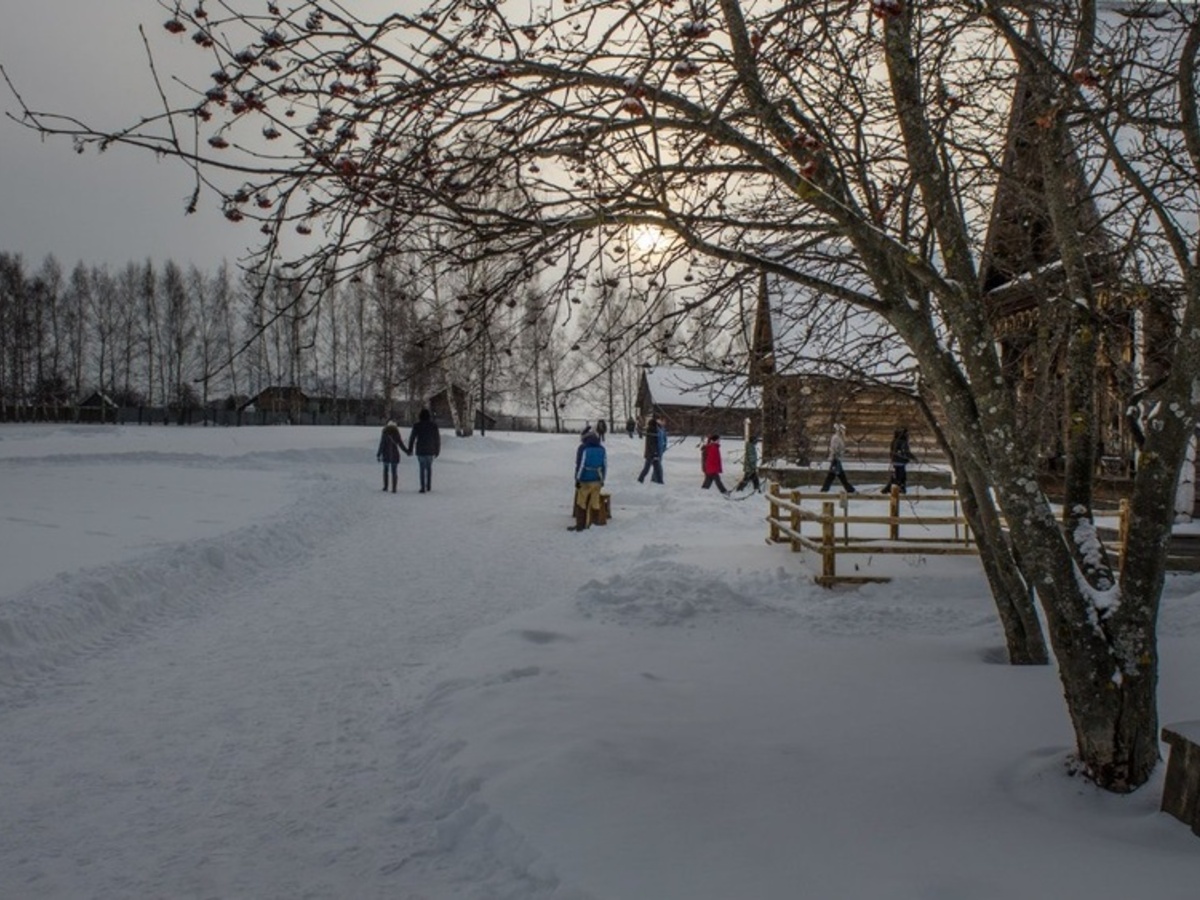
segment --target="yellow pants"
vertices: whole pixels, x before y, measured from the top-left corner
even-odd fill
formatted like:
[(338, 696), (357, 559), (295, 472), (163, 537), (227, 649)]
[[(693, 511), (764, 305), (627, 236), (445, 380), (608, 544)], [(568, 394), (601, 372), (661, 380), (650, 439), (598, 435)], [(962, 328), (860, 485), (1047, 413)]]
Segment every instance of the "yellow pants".
[(575, 514), (578, 527), (587, 527), (593, 524), (605, 524), (601, 501), (601, 490), (603, 486), (601, 482), (582, 482), (575, 492), (574, 503)]

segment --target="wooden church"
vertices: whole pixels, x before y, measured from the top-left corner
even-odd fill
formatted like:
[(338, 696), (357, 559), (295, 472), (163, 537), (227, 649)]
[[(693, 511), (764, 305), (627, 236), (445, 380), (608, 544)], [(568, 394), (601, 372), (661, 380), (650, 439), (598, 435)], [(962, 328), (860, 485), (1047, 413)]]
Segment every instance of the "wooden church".
[[(850, 458), (884, 460), (894, 427), (907, 426), (918, 459), (946, 462), (935, 435), (938, 412), (920, 400), (917, 371), (898, 346), (889, 347), (886, 322), (871, 322), (868, 314), (847, 314), (864, 338), (858, 344), (872, 349), (876, 358), (853, 371), (836, 364), (839, 355), (800, 351), (822, 337), (820, 323), (797, 328), (794, 322), (804, 320), (803, 297), (792, 287), (761, 277), (750, 363), (750, 381), (762, 388), (764, 456), (801, 465), (823, 459), (833, 422), (846, 423)], [(1029, 435), (1050, 489), (1062, 469), (1067, 421), (1063, 362), (1075, 320), (1065, 294), (1065, 276), (1048, 211), (1037, 142), (1042, 137), (1026, 90), (1021, 89), (1014, 100), (1001, 175), (981, 259), (981, 276), (1008, 383), (1018, 400), (1021, 432)], [(1096, 408), (1099, 437), (1096, 474), (1112, 495), (1120, 495), (1136, 464), (1136, 426), (1126, 413), (1140, 385), (1153, 382), (1166, 366), (1155, 352), (1173, 326), (1171, 297), (1126, 279), (1121, 267), (1121, 250), (1105, 231), (1093, 197), (1084, 187), (1083, 165), (1072, 160), (1075, 183), (1070, 191), (1084, 227), (1084, 247), (1096, 299), (1089, 324), (1097, 340)]]

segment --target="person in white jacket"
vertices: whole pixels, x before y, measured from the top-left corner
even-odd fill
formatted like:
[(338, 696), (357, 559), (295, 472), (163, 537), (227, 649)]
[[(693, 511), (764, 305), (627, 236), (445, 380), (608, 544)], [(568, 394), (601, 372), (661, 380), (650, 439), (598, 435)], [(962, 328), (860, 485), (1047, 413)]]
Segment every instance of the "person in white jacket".
[(836, 423), (830, 440), (829, 455), (829, 467), (820, 492), (829, 492), (835, 477), (839, 480), (847, 493), (853, 493), (857, 491), (848, 480), (843, 467), (842, 460), (846, 448), (845, 437), (845, 425), (841, 423)]

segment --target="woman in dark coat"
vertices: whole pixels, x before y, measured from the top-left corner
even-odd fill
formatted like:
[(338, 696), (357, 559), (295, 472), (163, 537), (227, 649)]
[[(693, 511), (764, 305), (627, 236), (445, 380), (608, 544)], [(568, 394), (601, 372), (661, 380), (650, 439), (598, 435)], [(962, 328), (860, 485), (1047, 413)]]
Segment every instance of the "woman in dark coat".
[(660, 426), (656, 416), (651, 416), (645, 428), (644, 451), (644, 465), (637, 479), (639, 483), (643, 483), (647, 474), (651, 474), (651, 479), (653, 483), (663, 484), (663, 473), (661, 461), (660, 436)]
[(891, 467), (889, 481), (881, 491), (885, 493), (891, 490), (893, 485), (897, 486), (900, 493), (906, 493), (906, 486), (907, 480), (906, 473), (907, 465), (912, 459), (907, 429), (902, 427), (895, 430), (890, 446), (889, 452)]
[(388, 421), (381, 434), (380, 442), (377, 451), (377, 461), (383, 462), (383, 490), (387, 492), (390, 472), (391, 492), (397, 492), (397, 472), (401, 454), (410, 452), (404, 443), (399, 427), (395, 421)]

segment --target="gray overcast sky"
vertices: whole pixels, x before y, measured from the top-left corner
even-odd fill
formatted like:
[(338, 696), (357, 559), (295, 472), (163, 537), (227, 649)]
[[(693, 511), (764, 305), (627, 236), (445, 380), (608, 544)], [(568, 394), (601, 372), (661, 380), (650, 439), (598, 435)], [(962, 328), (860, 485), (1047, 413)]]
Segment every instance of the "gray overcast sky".
[[(21, 254), (31, 268), (52, 252), (66, 269), (79, 262), (117, 266), (149, 257), (214, 270), (223, 257), (233, 263), (258, 236), (255, 228), (227, 223), (210, 197), (195, 215), (186, 216), (183, 211), (191, 183), (186, 166), (127, 148), (76, 155), (67, 139), (46, 141), (6, 119), (0, 120), (0, 252)], [(180, 40), (161, 28), (168, 15), (152, 0), (0, 0), (0, 61), (31, 108), (76, 115), (95, 124), (115, 127), (132, 123), (139, 114), (156, 110), (156, 99), (137, 26), (144, 22), (161, 70), (172, 71), (178, 64), (203, 67), (208, 62), (184, 34)], [(0, 94), (0, 111), (16, 113), (18, 107), (5, 86)]]

